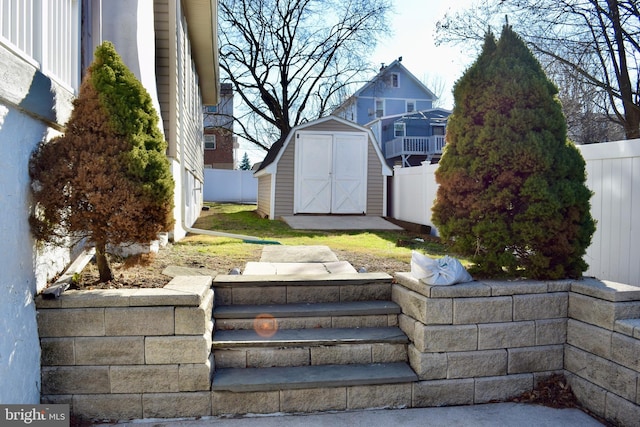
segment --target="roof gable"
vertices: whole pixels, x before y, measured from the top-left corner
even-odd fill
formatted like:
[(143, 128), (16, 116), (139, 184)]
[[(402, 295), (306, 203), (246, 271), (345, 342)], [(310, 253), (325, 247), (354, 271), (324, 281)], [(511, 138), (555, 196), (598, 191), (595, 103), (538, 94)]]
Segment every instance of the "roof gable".
[[(360, 96), (379, 82), (383, 82), (386, 77), (392, 73), (398, 73), (412, 81), (424, 95), (424, 98), (437, 99), (437, 96), (429, 89), (406, 68), (402, 64), (400, 59), (397, 59), (387, 66), (383, 67), (376, 76), (355, 92), (353, 96), (358, 97)], [(418, 98), (420, 97), (416, 96), (414, 97)]]
[[(270, 165), (277, 165), (280, 158), (296, 132), (324, 123), (332, 121), (342, 125), (347, 126), (359, 131), (366, 133), (368, 138), (368, 142), (374, 147), (383, 167), (383, 172), (387, 165), (381, 152), (370, 129), (366, 128), (355, 123), (335, 116), (327, 116), (322, 118), (296, 126), (291, 130), (285, 139), (278, 141), (271, 146), (264, 159), (254, 174), (258, 176), (263, 174), (276, 172), (273, 168), (269, 168)], [(386, 171), (390, 175), (390, 170)]]

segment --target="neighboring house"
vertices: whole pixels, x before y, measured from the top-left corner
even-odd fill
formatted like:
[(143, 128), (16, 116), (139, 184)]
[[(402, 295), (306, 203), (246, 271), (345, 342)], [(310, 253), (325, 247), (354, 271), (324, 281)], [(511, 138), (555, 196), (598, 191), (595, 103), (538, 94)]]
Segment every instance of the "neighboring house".
[(390, 165), (398, 164), (403, 167), (418, 166), (424, 161), (437, 162), (441, 156), (445, 141), (445, 130), (448, 118), (451, 113), (449, 110), (437, 108), (383, 117), (366, 124), (366, 127), (370, 128), (378, 141), (380, 141), (385, 158)]
[(205, 168), (227, 169), (235, 169), (236, 161), (235, 155), (237, 146), (236, 138), (233, 134), (233, 91), (231, 83), (222, 83), (220, 86), (220, 102), (216, 105), (208, 105), (204, 107), (204, 136), (205, 140), (204, 155), (204, 164)]
[(329, 116), (297, 126), (292, 129), (284, 141), (274, 144), (254, 174), (258, 181), (258, 202), (257, 213), (272, 220), (285, 215), (304, 214), (359, 214), (385, 216), (387, 203), (387, 178), (392, 172), (385, 162), (370, 130), (354, 123), (334, 116)]
[(93, 49), (104, 40), (111, 40), (126, 64), (149, 91), (161, 116), (161, 125), (169, 145), (168, 154), (176, 185), (174, 238), (180, 239), (199, 214), (202, 205), (203, 159), (204, 141), (203, 137), (202, 104), (218, 105), (218, 73), (215, 0), (88, 0), (18, 1), (0, 0), (0, 160), (0, 231), (3, 235), (0, 256), (0, 333), (0, 403), (32, 404), (40, 402), (40, 350), (33, 297), (54, 276), (64, 268), (71, 258), (70, 250), (44, 248), (32, 239), (28, 222), (31, 205), (28, 165), (30, 156), (39, 143), (62, 133), (72, 110), (72, 102), (77, 93), (82, 73), (93, 57)]
[(444, 142), (444, 128), (450, 111), (442, 109), (433, 109), (433, 103), (438, 97), (402, 65), (400, 57), (387, 66), (382, 66), (378, 74), (338, 107), (332, 114), (357, 123), (372, 129), (386, 160), (390, 165), (399, 164), (406, 166), (416, 165), (425, 160), (437, 159), (441, 153)]

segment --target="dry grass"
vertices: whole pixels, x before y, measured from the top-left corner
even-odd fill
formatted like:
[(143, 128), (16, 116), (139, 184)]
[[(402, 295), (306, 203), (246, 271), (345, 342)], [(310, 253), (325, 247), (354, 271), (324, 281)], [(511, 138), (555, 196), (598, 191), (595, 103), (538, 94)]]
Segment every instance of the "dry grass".
[[(406, 232), (372, 232), (368, 231), (352, 232), (321, 232), (293, 230), (281, 222), (259, 218), (255, 211), (255, 206), (224, 204), (211, 204), (209, 211), (204, 211), (195, 225), (196, 228), (216, 230), (262, 237), (286, 245), (325, 245), (330, 247), (340, 260), (347, 261), (357, 269), (364, 267), (370, 272), (384, 272), (391, 274), (410, 270), (411, 249), (416, 249), (441, 257), (447, 249), (432, 237)], [(107, 283), (98, 283), (97, 268), (92, 264), (86, 267), (76, 286), (82, 289), (101, 288), (162, 287), (171, 279), (161, 273), (169, 265), (209, 269), (224, 275), (234, 268), (243, 269), (247, 261), (259, 261), (263, 246), (227, 238), (198, 235), (190, 235), (176, 243), (171, 243), (156, 254), (145, 255), (126, 260), (111, 258), (115, 279)]]

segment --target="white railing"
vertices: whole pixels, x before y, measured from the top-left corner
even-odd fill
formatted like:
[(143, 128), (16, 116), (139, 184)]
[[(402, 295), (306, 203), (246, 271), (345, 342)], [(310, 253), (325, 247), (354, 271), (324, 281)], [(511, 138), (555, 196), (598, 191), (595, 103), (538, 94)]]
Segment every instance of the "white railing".
[(79, 82), (80, 9), (78, 0), (0, 0), (0, 41), (40, 69), (40, 71), (72, 89), (77, 89)]
[[(586, 162), (587, 185), (594, 193), (591, 202), (591, 214), (597, 222), (597, 228), (584, 259), (590, 265), (585, 275), (640, 287), (640, 204), (640, 139), (578, 146)], [(425, 164), (415, 167), (395, 167), (393, 182), (393, 209), (392, 216), (397, 219), (432, 226), (432, 233), (437, 234), (437, 230), (431, 220), (431, 210), (435, 200), (438, 185), (434, 178), (438, 165)]]
[(445, 143), (444, 136), (438, 135), (439, 136), (418, 137), (412, 136), (398, 137), (385, 143), (385, 158), (388, 159), (405, 155), (431, 155), (441, 153)]

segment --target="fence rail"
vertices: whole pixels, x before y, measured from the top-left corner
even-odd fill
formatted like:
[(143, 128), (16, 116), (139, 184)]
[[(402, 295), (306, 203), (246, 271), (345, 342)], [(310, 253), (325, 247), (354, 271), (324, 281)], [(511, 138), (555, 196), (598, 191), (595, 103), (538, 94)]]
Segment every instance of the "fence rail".
[[(597, 221), (597, 228), (585, 257), (589, 267), (585, 275), (632, 285), (640, 286), (640, 214), (640, 139), (578, 146), (586, 162), (587, 185), (594, 193), (591, 202), (591, 214)], [(438, 165), (424, 164), (421, 166), (406, 168), (395, 167), (394, 171), (393, 186), (393, 216), (397, 219), (431, 226), (434, 233), (438, 233), (431, 219), (431, 210), (436, 197), (437, 187), (434, 174)]]

